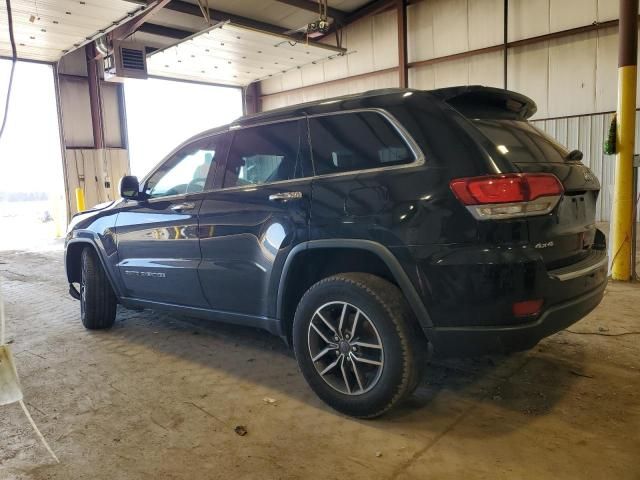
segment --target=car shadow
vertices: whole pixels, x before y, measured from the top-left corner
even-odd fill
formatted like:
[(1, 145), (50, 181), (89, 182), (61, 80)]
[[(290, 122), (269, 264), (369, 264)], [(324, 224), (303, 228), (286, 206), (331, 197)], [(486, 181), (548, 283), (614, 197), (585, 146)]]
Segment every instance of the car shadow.
[[(442, 422), (449, 422), (472, 411), (486, 407), (492, 415), (514, 413), (518, 415), (518, 422), (503, 422), (491, 430), (495, 434), (508, 433), (509, 429), (540, 416), (548, 415), (559, 401), (571, 390), (572, 384), (582, 375), (583, 353), (576, 345), (566, 345), (566, 341), (554, 341), (552, 336), (530, 351), (502, 356), (488, 356), (460, 359), (431, 359), (421, 383), (413, 395), (377, 421), (367, 423), (375, 428), (391, 428), (400, 432), (409, 424), (423, 424), (427, 431), (437, 430)], [(315, 408), (331, 412), (310, 390), (298, 369), (293, 353), (282, 340), (259, 329), (197, 319), (147, 310), (138, 312), (120, 308), (114, 329), (97, 334), (116, 337), (119, 343), (131, 343), (191, 362), (214, 371), (275, 390)], [(566, 355), (568, 347), (571, 355)]]

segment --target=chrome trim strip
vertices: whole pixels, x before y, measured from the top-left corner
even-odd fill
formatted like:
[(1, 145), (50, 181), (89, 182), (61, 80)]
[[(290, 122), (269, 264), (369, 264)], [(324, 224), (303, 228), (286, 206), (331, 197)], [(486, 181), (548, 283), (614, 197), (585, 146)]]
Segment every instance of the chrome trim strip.
[[(467, 205), (466, 207), (476, 220), (482, 221), (491, 220), (498, 220), (516, 218), (520, 218), (548, 214), (557, 206), (562, 196), (558, 195), (556, 196), (546, 196), (540, 197), (532, 201), (526, 202), (499, 203), (489, 204)], [(510, 214), (493, 215), (487, 216), (482, 215), (478, 212), (478, 208), (504, 207), (517, 206), (525, 204), (530, 205), (536, 205), (550, 200), (554, 201), (549, 207), (544, 210), (530, 211), (521, 212)]]
[[(216, 189), (215, 192), (219, 192), (240, 190), (249, 188), (251, 190), (256, 188), (282, 184), (304, 180), (312, 180), (346, 176), (356, 176), (362, 174), (407, 168), (413, 168), (422, 166), (425, 162), (425, 157), (419, 146), (402, 125), (394, 116), (385, 110), (378, 108), (361, 108), (355, 109), (338, 111), (309, 115), (305, 117), (300, 116), (290, 118), (273, 120), (244, 126), (242, 125), (232, 125), (234, 132), (247, 128), (286, 122), (306, 118), (310, 119), (318, 117), (364, 112), (375, 112), (382, 116), (390, 123), (410, 149), (414, 157), (414, 161), (410, 163), (383, 167), (378, 167), (367, 169), (357, 170), (304, 177), (260, 184), (252, 186), (236, 186)], [(313, 149), (311, 144), (311, 152), (313, 156)]]
[(549, 273), (550, 277), (561, 281), (565, 281), (573, 279), (590, 274), (594, 271), (608, 265), (608, 256), (604, 255), (601, 259), (594, 264), (572, 271), (565, 273), (560, 273), (554, 274), (552, 270)]

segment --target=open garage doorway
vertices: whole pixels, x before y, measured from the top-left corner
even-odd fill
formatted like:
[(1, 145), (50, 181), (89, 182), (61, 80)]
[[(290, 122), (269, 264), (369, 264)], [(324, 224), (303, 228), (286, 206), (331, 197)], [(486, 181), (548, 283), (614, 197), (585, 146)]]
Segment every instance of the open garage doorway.
[(146, 175), (164, 156), (189, 137), (205, 130), (228, 123), (242, 115), (242, 94), (239, 88), (226, 87), (152, 78), (145, 80), (128, 80), (125, 84), (125, 99), (131, 173), (139, 177)]
[[(26, 249), (33, 250), (60, 248), (66, 227), (66, 213), (58, 115), (53, 71), (50, 65), (36, 63), (18, 62), (16, 66), (6, 128), (0, 143), (0, 250)], [(0, 108), (1, 116), (12, 62), (0, 59), (0, 99), (3, 104)]]

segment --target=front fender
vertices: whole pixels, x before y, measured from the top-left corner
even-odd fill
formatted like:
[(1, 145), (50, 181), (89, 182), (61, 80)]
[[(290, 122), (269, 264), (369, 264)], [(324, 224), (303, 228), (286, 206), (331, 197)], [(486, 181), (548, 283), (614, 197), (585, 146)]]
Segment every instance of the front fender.
[(118, 276), (114, 274), (113, 266), (116, 264), (117, 252), (115, 247), (110, 249), (95, 232), (77, 230), (72, 232), (68, 235), (65, 248), (64, 262), (68, 283), (80, 282), (80, 257), (82, 250), (86, 247), (90, 247), (95, 250), (110, 283), (117, 297), (121, 297), (123, 291), (122, 286), (118, 280)]

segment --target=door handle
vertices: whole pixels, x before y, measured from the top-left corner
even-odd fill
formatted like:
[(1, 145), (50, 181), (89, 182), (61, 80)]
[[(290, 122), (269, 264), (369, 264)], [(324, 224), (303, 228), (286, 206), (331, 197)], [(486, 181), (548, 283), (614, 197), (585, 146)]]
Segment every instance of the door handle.
[(281, 201), (285, 202), (290, 200), (299, 199), (303, 196), (302, 192), (297, 191), (293, 192), (283, 192), (269, 195), (269, 201)]
[(170, 207), (170, 209), (174, 211), (178, 211), (191, 210), (195, 208), (195, 203), (191, 202), (184, 202), (186, 203), (177, 204)]

